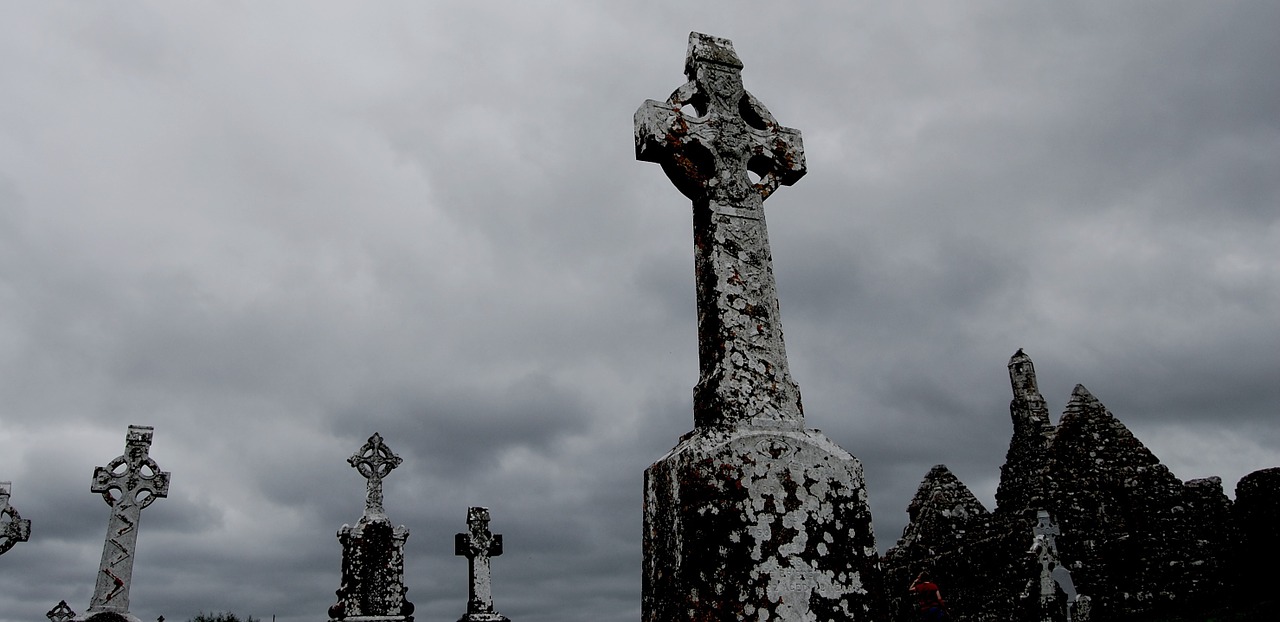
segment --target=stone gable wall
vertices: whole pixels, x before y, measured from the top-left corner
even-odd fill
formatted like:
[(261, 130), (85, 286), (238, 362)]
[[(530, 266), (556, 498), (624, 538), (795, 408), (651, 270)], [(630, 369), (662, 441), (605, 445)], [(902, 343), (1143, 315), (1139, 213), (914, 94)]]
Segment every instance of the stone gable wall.
[(1010, 410), (1013, 433), (997, 494), (997, 508), (989, 514), (964, 485), (941, 464), (930, 471), (908, 509), (910, 521), (900, 542), (883, 557), (886, 595), (894, 620), (913, 620), (914, 611), (906, 590), (921, 567), (931, 567), (955, 618), (975, 622), (1066, 621), (1068, 596), (1059, 585), (1054, 595), (1041, 599), (1041, 566), (1031, 551), (1036, 510), (1047, 510), (1058, 526), (1056, 561), (1069, 571), (1077, 594), (1089, 596), (1088, 614), (1075, 616), (1076, 621), (1193, 619), (1198, 614), (1264, 610), (1277, 599), (1269, 592), (1248, 587), (1269, 574), (1280, 549), (1280, 467), (1251, 473), (1236, 486), (1236, 503), (1227, 498), (1217, 477), (1182, 482), (1083, 386), (1077, 385), (1058, 425), (1051, 425), (1030, 359), (1019, 349), (1009, 364), (1014, 397)]

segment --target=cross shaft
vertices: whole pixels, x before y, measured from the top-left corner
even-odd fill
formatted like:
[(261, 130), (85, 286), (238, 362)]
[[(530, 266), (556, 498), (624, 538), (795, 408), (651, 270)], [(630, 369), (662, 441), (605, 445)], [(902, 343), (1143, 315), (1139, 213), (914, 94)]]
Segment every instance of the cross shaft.
[(792, 185), (806, 172), (800, 131), (780, 126), (766, 107), (742, 87), (741, 64), (729, 40), (696, 33), (690, 35), (685, 71), (688, 81), (663, 102), (648, 100), (635, 114), (636, 159), (659, 163), (674, 185), (693, 202), (700, 378), (694, 392), (695, 426), (746, 425), (799, 427), (804, 424), (799, 389), (789, 374), (762, 202), (781, 185)]

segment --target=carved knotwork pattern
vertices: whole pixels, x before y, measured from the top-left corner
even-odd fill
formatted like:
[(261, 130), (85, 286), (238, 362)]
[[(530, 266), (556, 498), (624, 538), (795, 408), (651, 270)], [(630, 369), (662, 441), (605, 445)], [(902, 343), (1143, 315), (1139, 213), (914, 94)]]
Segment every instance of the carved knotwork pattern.
[(380, 434), (374, 433), (359, 450), (348, 459), (348, 463), (358, 471), (367, 481), (366, 516), (379, 517), (384, 515), (382, 479), (402, 463), (402, 459), (393, 453), (385, 444)]
[(694, 394), (694, 416), (697, 427), (748, 424), (800, 426), (803, 418), (799, 390), (789, 374), (762, 202), (781, 185), (791, 185), (804, 175), (806, 170), (800, 131), (780, 126), (766, 107), (742, 87), (741, 63), (728, 40), (691, 32), (685, 71), (688, 81), (663, 102), (648, 99), (635, 114), (636, 159), (658, 163), (676, 187), (693, 202), (700, 375)]
[(46, 617), (52, 622), (67, 622), (74, 619), (77, 614), (69, 606), (65, 600), (61, 600), (53, 609), (46, 613)]

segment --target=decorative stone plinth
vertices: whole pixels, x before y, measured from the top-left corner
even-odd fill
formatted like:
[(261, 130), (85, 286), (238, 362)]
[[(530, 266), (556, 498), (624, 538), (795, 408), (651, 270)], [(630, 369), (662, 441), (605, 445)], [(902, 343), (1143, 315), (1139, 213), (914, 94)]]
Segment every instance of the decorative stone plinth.
[(861, 463), (816, 430), (700, 429), (691, 433), (645, 472), (643, 619), (648, 622), (679, 620), (873, 620), (877, 609), (878, 583), (877, 556)]
[(376, 620), (412, 622), (413, 604), (404, 599), (407, 591), (403, 584), (404, 546), (410, 532), (403, 526), (393, 527), (389, 521), (384, 520), (362, 521), (355, 526), (344, 525), (337, 535), (343, 547), (342, 576), (342, 587), (337, 590), (338, 602), (328, 610), (331, 621), (351, 620), (372, 621)]

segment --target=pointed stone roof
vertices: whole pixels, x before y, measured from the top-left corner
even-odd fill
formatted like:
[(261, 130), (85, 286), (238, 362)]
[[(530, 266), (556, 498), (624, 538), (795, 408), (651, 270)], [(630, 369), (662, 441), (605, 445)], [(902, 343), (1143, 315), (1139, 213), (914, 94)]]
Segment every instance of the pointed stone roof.
[(1076, 479), (1082, 492), (1099, 493), (1105, 490), (1114, 492), (1131, 491), (1143, 498), (1154, 492), (1153, 487), (1170, 496), (1180, 496), (1182, 484), (1136, 436), (1082, 385), (1077, 384), (1058, 426), (1050, 450), (1055, 486), (1060, 487)]
[(973, 519), (987, 516), (989, 512), (965, 485), (943, 463), (933, 467), (923, 479), (908, 509), (910, 520), (898, 545), (900, 547), (926, 542), (933, 546), (944, 544), (949, 539), (953, 539), (964, 533)]
[(1077, 384), (1057, 428), (1052, 444), (1054, 460), (1071, 461), (1073, 452), (1086, 454), (1089, 459), (1085, 461), (1112, 468), (1125, 464), (1135, 467), (1155, 468), (1172, 477), (1152, 452), (1083, 385)]

